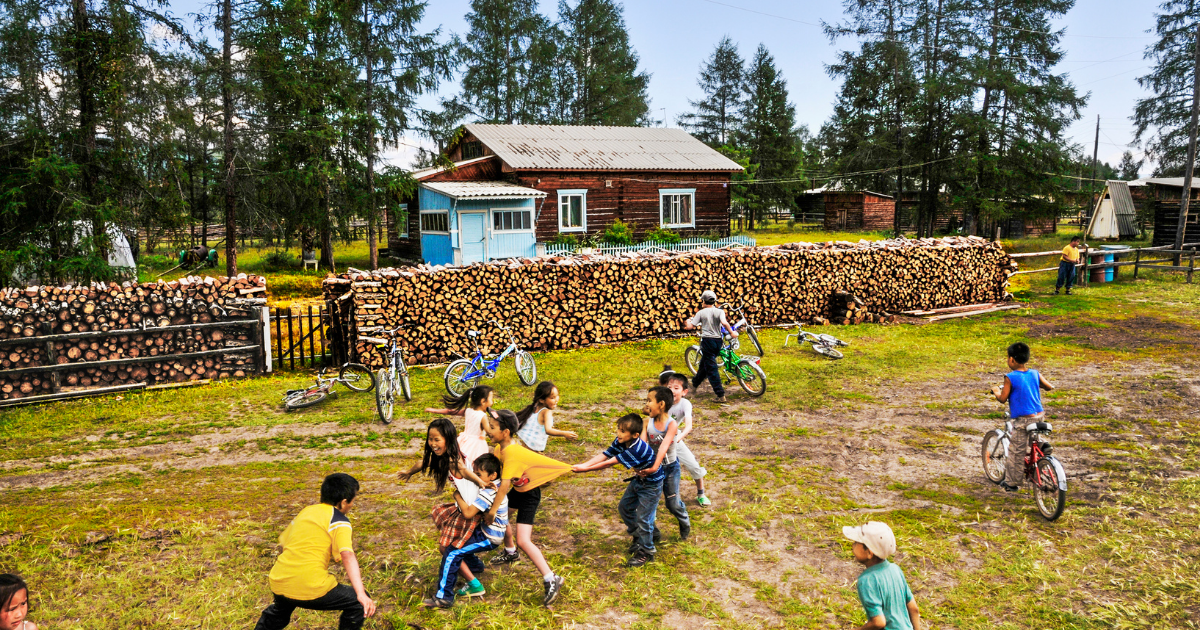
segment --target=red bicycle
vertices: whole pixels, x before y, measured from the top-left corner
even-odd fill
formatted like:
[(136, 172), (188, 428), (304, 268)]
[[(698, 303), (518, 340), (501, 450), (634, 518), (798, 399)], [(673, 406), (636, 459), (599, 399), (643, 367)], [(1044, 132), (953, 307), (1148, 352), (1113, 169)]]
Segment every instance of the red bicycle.
[[(1028, 453), (1024, 460), (1024, 476), (1033, 486), (1035, 499), (1040, 513), (1048, 522), (1055, 520), (1064, 512), (1067, 490), (1067, 481), (1063, 466), (1052, 454), (1052, 445), (1041, 437), (1051, 433), (1053, 429), (1049, 422), (1035, 422), (1026, 426), (1029, 440)], [(985, 434), (982, 444), (982, 461), (985, 474), (993, 484), (1000, 484), (1005, 478), (1005, 463), (1009, 450), (1013, 425), (1007, 414), (1004, 429), (997, 428)]]

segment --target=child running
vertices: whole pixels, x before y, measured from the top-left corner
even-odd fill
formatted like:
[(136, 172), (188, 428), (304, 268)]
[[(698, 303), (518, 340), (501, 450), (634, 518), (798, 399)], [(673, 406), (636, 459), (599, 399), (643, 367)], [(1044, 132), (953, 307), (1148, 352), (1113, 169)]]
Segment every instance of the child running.
[[(485, 590), (472, 571), (481, 572), (483, 567), (476, 554), (496, 548), (502, 541), (507, 528), (508, 516), (507, 499), (503, 499), (498, 507), (494, 521), (490, 524), (479, 521), (470, 536), (460, 547), (451, 546), (443, 548), (438, 581), (434, 596), (423, 601), (425, 607), (445, 609), (452, 606), (456, 595), (471, 597), (485, 595)], [(469, 502), (460, 492), (455, 492), (454, 499), (463, 518), (472, 519), (491, 509), (497, 493), (496, 482), (503, 468), (500, 460), (494, 454), (486, 453), (477, 458), (474, 465), (475, 474), (487, 485), (480, 487), (474, 499)], [(460, 571), (467, 581), (467, 586), (459, 591), (453, 591)]]
[[(339, 630), (358, 630), (375, 611), (376, 605), (364, 590), (358, 562), (351, 543), (351, 524), (347, 517), (359, 489), (358, 481), (346, 473), (334, 473), (324, 478), (320, 493), (320, 503), (306, 507), (297, 515), (281, 535), (279, 540), (283, 550), (270, 571), (269, 580), (274, 601), (262, 614), (254, 630), (281, 630), (288, 625), (295, 608), (327, 611), (340, 610)], [(333, 561), (341, 560), (351, 586), (341, 584), (326, 570), (332, 553)]]
[[(655, 467), (661, 466), (664, 476), (662, 487), (662, 495), (668, 509), (678, 521), (681, 540), (687, 540), (690, 533), (690, 520), (686, 507), (679, 496), (680, 468), (677, 458), (676, 439), (678, 432), (678, 424), (668, 413), (675, 397), (669, 388), (662, 386), (650, 388), (647, 403), (644, 410), (650, 418), (650, 422), (645, 422), (641, 438), (656, 451)], [(654, 530), (655, 540), (661, 539), (661, 534), (655, 523)]]
[(552, 381), (541, 381), (535, 389), (532, 404), (516, 413), (519, 423), (518, 436), (526, 447), (535, 452), (545, 452), (549, 436), (557, 436), (573, 440), (578, 438), (576, 432), (554, 429), (554, 412), (557, 408), (560, 397), (558, 389)]
[(420, 472), (434, 478), (437, 493), (442, 492), (448, 479), (452, 479), (457, 483), (461, 480), (465, 479), (479, 486), (484, 485), (474, 473), (470, 467), (465, 465), (465, 459), (460, 453), (454, 424), (448, 419), (440, 418), (432, 421), (428, 427), (422, 461), (409, 469), (398, 474), (400, 480), (405, 483), (416, 473)]
[(996, 385), (992, 389), (992, 393), (998, 402), (1008, 402), (1013, 426), (1006, 464), (1005, 478), (1000, 485), (1007, 491), (1017, 491), (1024, 480), (1024, 460), (1029, 441), (1026, 429), (1027, 424), (1041, 421), (1045, 416), (1040, 396), (1040, 389), (1050, 391), (1055, 388), (1036, 370), (1030, 370), (1027, 366), (1031, 356), (1029, 345), (1018, 341), (1007, 348), (1007, 364), (1011, 372), (1005, 375), (1003, 389)]
[(426, 408), (426, 412), (447, 415), (463, 415), (465, 420), (464, 430), (457, 438), (459, 451), (464, 457), (467, 468), (471, 468), (475, 459), (490, 450), (483, 430), (483, 423), (487, 421), (489, 410), (495, 402), (495, 390), (488, 386), (481, 385), (470, 388), (458, 397), (442, 396), (447, 408), (442, 409)]
[(0, 574), (0, 630), (37, 630), (37, 625), (26, 619), (29, 608), (29, 590), (27, 585), (19, 575), (7, 574)]
[(644, 476), (634, 475), (628, 479), (629, 484), (618, 506), (620, 516), (633, 540), (630, 547), (631, 556), (627, 563), (627, 567), (640, 567), (653, 560), (655, 549), (653, 538), (654, 522), (664, 475), (662, 470), (655, 464), (655, 451), (639, 437), (643, 430), (643, 419), (639, 414), (631, 413), (620, 418), (616, 424), (616, 436), (609, 447), (586, 462), (573, 466), (573, 470), (578, 473), (600, 470), (619, 463), (628, 469), (649, 473)]
[(856, 561), (866, 567), (857, 580), (857, 590), (868, 621), (859, 630), (921, 630), (921, 622), (919, 609), (902, 569), (887, 560), (896, 550), (895, 537), (890, 527), (884, 523), (873, 521), (861, 526), (843, 526), (843, 536), (853, 541), (852, 552)]
[(571, 466), (532, 451), (518, 443), (514, 438), (519, 426), (516, 414), (509, 410), (498, 410), (496, 421), (489, 422), (487, 429), (489, 436), (496, 445), (495, 452), (503, 464), (499, 489), (490, 509), (484, 514), (484, 522), (490, 524), (496, 519), (499, 508), (507, 497), (509, 510), (515, 511), (516, 529), (516, 548), (506, 548), (492, 559), (492, 564), (508, 564), (518, 560), (517, 547), (524, 551), (543, 577), (545, 591), (542, 605), (549, 606), (557, 599), (564, 584), (564, 578), (553, 573), (540, 550), (532, 541), (532, 528), (541, 499), (541, 486), (572, 470)]
[(686, 375), (673, 371), (670, 366), (664, 366), (664, 371), (660, 374), (659, 383), (669, 388), (674, 395), (674, 402), (668, 413), (676, 421), (680, 428), (675, 440), (677, 460), (682, 468), (686, 470), (695, 482), (697, 491), (697, 503), (703, 507), (709, 507), (712, 503), (706, 495), (704, 480), (706, 469), (702, 467), (683, 440), (693, 430), (693, 421), (692, 404), (686, 397), (688, 393), (690, 381)]

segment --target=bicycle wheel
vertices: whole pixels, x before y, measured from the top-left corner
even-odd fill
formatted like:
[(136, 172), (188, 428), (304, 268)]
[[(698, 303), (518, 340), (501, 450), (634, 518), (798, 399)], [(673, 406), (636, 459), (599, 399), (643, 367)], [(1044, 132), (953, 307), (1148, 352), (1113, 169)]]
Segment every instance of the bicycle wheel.
[(514, 362), (516, 371), (519, 378), (522, 383), (527, 386), (533, 386), (537, 381), (537, 366), (531, 354), (523, 350), (519, 350), (514, 353)]
[(405, 368), (398, 373), (398, 377), (401, 391), (406, 401), (412, 401), (412, 392), (407, 369)]
[(1065, 507), (1066, 493), (1059, 485), (1060, 481), (1055, 469), (1049, 458), (1042, 458), (1037, 463), (1037, 471), (1040, 484), (1035, 481), (1034, 488), (1035, 499), (1040, 513), (1047, 521), (1054, 521), (1061, 515)]
[(753, 326), (747, 326), (745, 333), (749, 338), (757, 356), (765, 356), (764, 350), (762, 345)]
[(447, 390), (451, 396), (460, 396), (461, 394), (477, 384), (479, 380), (478, 376), (471, 379), (464, 379), (465, 376), (473, 372), (477, 371), (472, 361), (465, 359), (459, 359), (449, 364), (444, 374), (444, 382)]
[(702, 357), (701, 350), (699, 345), (693, 345), (685, 350), (685, 362), (686, 366), (693, 376), (699, 372)]
[(747, 360), (742, 360), (737, 365), (737, 370), (735, 374), (740, 385), (745, 392), (752, 397), (759, 397), (763, 395), (767, 388), (767, 382), (766, 375), (757, 364)]
[(840, 359), (844, 356), (841, 352), (830, 346), (819, 343), (814, 343), (812, 346), (815, 352), (833, 359)]
[(356, 363), (346, 363), (341, 368), (339, 372), (339, 379), (343, 380), (345, 385), (354, 391), (361, 392), (371, 391), (376, 386), (374, 375), (366, 366)]
[(1005, 477), (1005, 454), (1002, 439), (995, 431), (989, 431), (982, 440), (981, 454), (983, 469), (988, 480), (995, 485), (1001, 483)]
[(390, 424), (393, 416), (394, 398), (394, 383), (391, 378), (390, 372), (390, 368), (383, 368), (379, 370), (377, 377), (376, 397), (377, 409), (380, 420), (385, 424)]
[(285, 408), (289, 410), (304, 408), (313, 406), (324, 400), (327, 396), (327, 391), (319, 388), (312, 388), (296, 392), (284, 400)]

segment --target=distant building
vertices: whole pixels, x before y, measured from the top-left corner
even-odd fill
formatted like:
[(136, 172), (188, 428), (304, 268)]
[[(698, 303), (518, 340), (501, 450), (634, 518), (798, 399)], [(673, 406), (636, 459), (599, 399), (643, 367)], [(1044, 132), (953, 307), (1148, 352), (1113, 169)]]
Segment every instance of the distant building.
[[(1153, 220), (1153, 246), (1173, 245), (1177, 229), (1183, 189), (1184, 177), (1175, 178), (1146, 178), (1128, 182), (1134, 200), (1143, 204), (1142, 213)], [(1193, 243), (1200, 242), (1200, 178), (1194, 178), (1191, 187), (1188, 215), (1184, 238), (1184, 243)]]

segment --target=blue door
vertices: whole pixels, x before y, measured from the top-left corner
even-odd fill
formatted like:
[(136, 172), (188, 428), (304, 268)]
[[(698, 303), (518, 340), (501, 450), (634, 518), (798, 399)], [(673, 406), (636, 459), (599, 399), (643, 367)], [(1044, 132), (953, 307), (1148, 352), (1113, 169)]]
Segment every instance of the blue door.
[(474, 262), (481, 262), (486, 260), (486, 241), (484, 213), (460, 213), (460, 244), (462, 263), (467, 264)]

